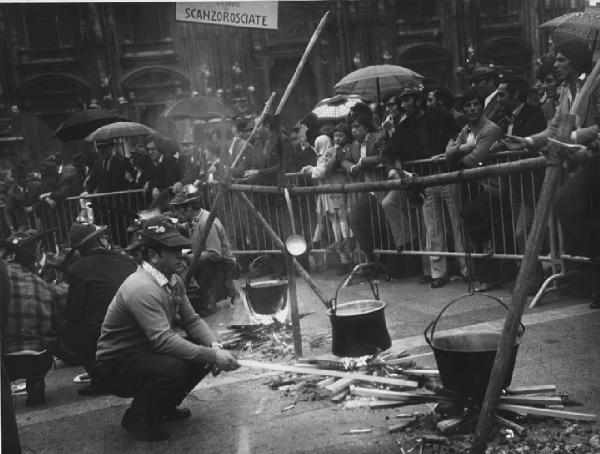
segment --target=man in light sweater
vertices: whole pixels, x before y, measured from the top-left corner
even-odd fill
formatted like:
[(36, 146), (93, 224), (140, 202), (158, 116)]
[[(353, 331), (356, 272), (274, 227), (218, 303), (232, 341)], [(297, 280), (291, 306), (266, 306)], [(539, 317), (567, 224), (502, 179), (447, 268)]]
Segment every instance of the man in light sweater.
[[(124, 397), (134, 397), (133, 401), (122, 420), (122, 426), (138, 440), (153, 441), (166, 440), (170, 435), (160, 426), (160, 422), (179, 420), (192, 416), (189, 410), (176, 408), (186, 396), (212, 369), (213, 374), (238, 368), (239, 364), (233, 355), (222, 349), (215, 334), (193, 309), (186, 295), (183, 281), (175, 272), (181, 258), (181, 249), (190, 247), (189, 240), (179, 234), (176, 227), (161, 215), (147, 221), (140, 235), (140, 252), (143, 262), (136, 272), (126, 279), (117, 292), (108, 309), (102, 328), (96, 355), (98, 372), (113, 394)], [(179, 327), (187, 332), (187, 339), (176, 333), (174, 323), (177, 315)]]

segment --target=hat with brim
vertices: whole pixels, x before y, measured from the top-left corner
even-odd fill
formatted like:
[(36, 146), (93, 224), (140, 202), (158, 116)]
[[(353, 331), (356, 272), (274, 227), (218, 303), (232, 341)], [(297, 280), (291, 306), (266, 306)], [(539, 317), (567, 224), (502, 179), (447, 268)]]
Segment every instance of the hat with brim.
[(139, 230), (135, 230), (137, 231), (134, 231), (129, 245), (123, 249), (128, 252), (129, 252), (133, 251), (137, 249), (142, 245), (141, 240), (141, 231)]
[(100, 236), (107, 228), (107, 226), (98, 226), (94, 224), (88, 223), (74, 223), (71, 228), (69, 235), (69, 240), (73, 249), (77, 249), (82, 247), (87, 243), (92, 241)]
[(18, 231), (12, 234), (7, 238), (0, 241), (0, 245), (11, 251), (26, 250), (30, 251), (35, 247), (36, 243), (42, 240), (42, 238), (57, 230), (58, 229), (51, 229), (43, 232), (39, 232), (33, 228), (25, 231)]
[(189, 239), (180, 234), (176, 226), (171, 221), (169, 218), (161, 215), (147, 220), (140, 232), (140, 245), (153, 246), (158, 245), (167, 248), (176, 249), (189, 248), (191, 244)]

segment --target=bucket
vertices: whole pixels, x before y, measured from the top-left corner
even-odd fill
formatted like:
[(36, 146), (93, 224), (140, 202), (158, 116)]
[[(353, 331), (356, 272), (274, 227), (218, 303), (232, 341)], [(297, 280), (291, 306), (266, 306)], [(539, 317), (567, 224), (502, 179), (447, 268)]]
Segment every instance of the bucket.
[(268, 280), (255, 282), (251, 282), (252, 269), (257, 262), (268, 256), (260, 256), (250, 264), (246, 280), (246, 284), (243, 288), (247, 296), (247, 300), (251, 308), (255, 313), (263, 315), (270, 315), (275, 314), (286, 306), (287, 298), (288, 280)]
[[(384, 310), (386, 305), (384, 301), (380, 301), (376, 283), (370, 282), (375, 299), (353, 301), (337, 305), (337, 298), (341, 283), (337, 288), (335, 296), (330, 302), (330, 308), (327, 312), (330, 318), (332, 329), (332, 353), (337, 356), (348, 357), (355, 357), (378, 354), (378, 350), (386, 350), (391, 347), (391, 340), (387, 329)], [(342, 284), (351, 277), (352, 273), (345, 277)]]
[[(435, 331), (441, 316), (451, 305), (474, 294), (468, 294), (455, 299), (445, 306), (434, 320), (427, 327), (424, 333), (425, 339), (433, 350), (443, 386), (448, 390), (458, 393), (465, 398), (482, 401), (486, 391), (501, 337), (501, 332), (489, 330), (453, 332), (436, 336)], [(513, 347), (504, 383), (504, 389), (510, 385), (514, 368), (519, 345), (526, 328), (521, 323), (518, 337)], [(490, 295), (478, 294), (498, 302), (508, 310), (507, 306), (500, 300)]]

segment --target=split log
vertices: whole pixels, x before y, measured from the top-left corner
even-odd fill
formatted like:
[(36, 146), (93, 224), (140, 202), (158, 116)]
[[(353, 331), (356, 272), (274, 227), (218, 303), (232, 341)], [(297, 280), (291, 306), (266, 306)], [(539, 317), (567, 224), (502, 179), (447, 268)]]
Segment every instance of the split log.
[(284, 364), (268, 363), (250, 360), (243, 360), (237, 360), (241, 366), (262, 369), (311, 375), (319, 375), (329, 377), (348, 378), (352, 378), (360, 382), (367, 382), (414, 389), (418, 388), (418, 383), (413, 381), (374, 376), (364, 374), (352, 373), (330, 370), (325, 370), (309, 368), (289, 366)]
[(597, 415), (584, 413), (573, 412), (561, 410), (544, 408), (533, 407), (500, 403), (497, 408), (500, 410), (510, 411), (519, 414), (554, 417), (555, 418), (571, 420), (596, 421), (597, 419)]
[(327, 378), (325, 378), (325, 379), (317, 383), (316, 387), (319, 389), (324, 389), (329, 385), (335, 382), (337, 378), (331, 377)]
[(404, 369), (397, 371), (401, 374), (405, 375), (425, 377), (432, 378), (438, 378), (441, 376), (440, 375), (438, 370), (430, 370), (408, 369)]
[(393, 425), (388, 428), (388, 433), (393, 433), (401, 431), (412, 425), (417, 421), (417, 417), (412, 417), (410, 418), (405, 420), (397, 424)]
[(340, 402), (345, 399), (345, 398), (348, 393), (348, 391), (349, 390), (345, 389), (334, 395), (330, 398), (331, 401), (336, 403)]
[(337, 394), (343, 390), (348, 389), (356, 380), (353, 378), (342, 378), (332, 383), (324, 388), (324, 389), (328, 391), (333, 395)]
[(370, 409), (379, 409), (392, 408), (406, 405), (406, 403), (401, 401), (394, 401), (379, 400), (375, 401), (371, 401), (369, 405)]
[(546, 406), (553, 405), (563, 405), (565, 402), (564, 398), (560, 396), (500, 396), (500, 402), (508, 404), (529, 405), (542, 405)]
[(443, 401), (456, 402), (455, 399), (444, 396), (440, 396), (436, 394), (419, 393), (409, 392), (402, 392), (360, 387), (356, 386), (351, 386), (350, 391), (352, 395), (367, 397), (373, 397), (388, 400), (426, 402), (439, 402)]
[(532, 394), (540, 394), (551, 393), (556, 392), (556, 385), (537, 385), (535, 386), (528, 386), (512, 387), (506, 390), (506, 393), (511, 395)]

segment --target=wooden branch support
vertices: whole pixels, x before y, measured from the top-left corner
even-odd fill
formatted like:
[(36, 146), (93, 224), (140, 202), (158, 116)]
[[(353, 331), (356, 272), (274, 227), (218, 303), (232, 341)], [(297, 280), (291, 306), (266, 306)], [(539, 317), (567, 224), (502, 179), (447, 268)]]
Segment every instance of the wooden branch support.
[[(255, 207), (245, 194), (240, 192), (238, 196), (263, 227), (267, 233), (275, 243), (277, 247), (283, 251), (285, 251), (285, 245), (268, 223)], [(300, 275), (307, 283), (316, 295), (321, 301), (325, 307), (329, 308), (329, 301), (308, 273), (294, 257), (293, 262), (296, 269)]]
[[(531, 282), (549, 216), (550, 205), (553, 203), (556, 190), (560, 181), (562, 163), (560, 158), (566, 154), (559, 143), (553, 142), (547, 148), (549, 155), (549, 164), (545, 172), (545, 176), (534, 215), (533, 224), (527, 239), (524, 255), (516, 282), (509, 310), (503, 330), (475, 433), (471, 450), (471, 454), (484, 454), (486, 449), (500, 393), (504, 383), (521, 319), (527, 299), (527, 288)], [(600, 60), (598, 60), (593, 69), (586, 79), (583, 86), (577, 95), (568, 115), (562, 115), (559, 119), (559, 124), (556, 138), (565, 142), (569, 141), (570, 135), (575, 126), (576, 115), (580, 114), (580, 107), (586, 102), (590, 102), (590, 98), (600, 72)], [(537, 409), (546, 412), (553, 411), (546, 409)]]
[(374, 376), (364, 374), (352, 373), (330, 370), (325, 370), (301, 367), (290, 366), (282, 364), (270, 363), (242, 359), (238, 361), (241, 366), (276, 371), (310, 375), (318, 375), (327, 377), (352, 378), (359, 382), (366, 382), (375, 383), (404, 388), (416, 389), (419, 386), (417, 382), (405, 380)]
[(499, 403), (497, 407), (498, 410), (510, 411), (518, 414), (529, 415), (544, 416), (570, 420), (595, 421), (597, 420), (597, 415), (593, 414), (573, 412), (555, 409), (533, 407), (520, 405), (515, 405), (503, 403)]
[(296, 84), (305, 65), (309, 55), (316, 43), (325, 25), (330, 13), (328, 10), (322, 17), (309, 42), (299, 62), (293, 75), (288, 84), (275, 113), (276, 115), (280, 114), (291, 93), (292, 90)]

